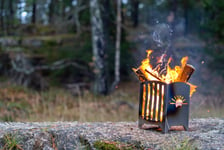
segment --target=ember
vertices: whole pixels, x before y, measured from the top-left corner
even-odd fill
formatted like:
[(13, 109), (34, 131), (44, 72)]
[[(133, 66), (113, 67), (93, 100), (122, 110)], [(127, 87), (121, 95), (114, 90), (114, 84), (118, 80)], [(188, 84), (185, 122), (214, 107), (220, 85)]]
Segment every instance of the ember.
[(188, 57), (183, 57), (181, 60), (181, 65), (173, 68), (170, 67), (171, 58), (170, 57), (164, 67), (164, 61), (165, 57), (164, 53), (160, 58), (158, 58), (157, 64), (154, 68), (150, 61), (150, 56), (153, 50), (147, 50), (147, 58), (143, 60), (141, 65), (138, 69), (133, 68), (133, 70), (138, 77), (141, 82), (140, 89), (139, 117), (139, 127), (142, 128), (143, 123), (155, 123), (159, 125), (165, 133), (169, 130), (171, 126), (178, 125), (183, 125), (186, 131), (188, 130), (189, 110), (189, 100), (192, 95), (196, 90), (196, 86), (187, 82), (193, 73), (195, 69), (192, 65), (187, 64)]

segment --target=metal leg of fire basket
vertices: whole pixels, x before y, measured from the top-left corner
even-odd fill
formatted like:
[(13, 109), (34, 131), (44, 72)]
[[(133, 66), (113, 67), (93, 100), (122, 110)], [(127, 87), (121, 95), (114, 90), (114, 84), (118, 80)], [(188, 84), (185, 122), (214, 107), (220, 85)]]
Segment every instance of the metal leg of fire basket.
[(168, 133), (169, 129), (169, 126), (167, 120), (168, 119), (164, 119), (164, 120), (161, 125), (160, 127), (161, 127), (163, 133)]
[(187, 131), (189, 130), (188, 126), (183, 126), (186, 132)]
[(140, 117), (139, 118), (138, 122), (138, 126), (141, 130), (144, 123), (143, 119)]
[(189, 119), (186, 119), (186, 121), (184, 125), (183, 126), (186, 132), (187, 131), (189, 130)]
[[(185, 131), (188, 131), (189, 129), (189, 113), (185, 113), (185, 115), (186, 116), (182, 117), (186, 119), (182, 120), (182, 124), (184, 128)], [(189, 108), (188, 106), (188, 111), (186, 112), (189, 112)]]

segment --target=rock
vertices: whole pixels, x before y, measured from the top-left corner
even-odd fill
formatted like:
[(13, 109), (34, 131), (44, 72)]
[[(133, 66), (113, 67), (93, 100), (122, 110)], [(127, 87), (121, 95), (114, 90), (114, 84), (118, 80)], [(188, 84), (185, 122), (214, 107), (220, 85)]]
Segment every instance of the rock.
[(4, 147), (6, 143), (4, 140), (5, 136), (9, 135), (19, 143), (22, 148), (26, 150), (35, 149), (43, 149), (47, 150), (58, 149), (65, 149), (69, 150), (78, 149), (94, 149), (94, 143), (97, 141), (105, 141), (105, 143), (110, 143), (119, 142), (120, 144), (125, 143), (130, 146), (135, 147), (135, 149), (183, 149), (189, 148), (206, 149), (206, 150), (213, 149), (224, 149), (223, 139), (224, 139), (223, 129), (224, 127), (224, 120), (216, 118), (208, 118), (204, 119), (190, 119), (190, 127), (189, 131), (185, 131), (180, 127), (176, 127), (172, 128), (168, 134), (164, 134), (152, 127), (150, 130), (143, 130), (138, 128), (137, 122), (115, 122), (117, 123), (109, 122), (81, 123), (82, 122), (53, 122), (31, 123), (22, 123), (18, 122), (12, 123), (0, 123), (0, 150)]

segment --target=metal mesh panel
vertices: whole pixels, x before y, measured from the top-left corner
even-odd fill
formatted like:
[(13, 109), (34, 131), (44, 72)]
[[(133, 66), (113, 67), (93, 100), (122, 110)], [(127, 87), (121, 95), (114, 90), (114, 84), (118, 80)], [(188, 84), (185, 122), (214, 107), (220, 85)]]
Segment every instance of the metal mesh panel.
[(164, 84), (160, 82), (152, 81), (154, 82), (145, 82), (141, 84), (140, 93), (140, 106), (139, 111), (141, 117), (146, 120), (155, 121), (157, 122), (158, 121), (162, 122), (164, 117), (164, 113), (165, 107), (164, 109), (165, 103), (165, 96), (164, 98), (165, 90), (165, 84)]

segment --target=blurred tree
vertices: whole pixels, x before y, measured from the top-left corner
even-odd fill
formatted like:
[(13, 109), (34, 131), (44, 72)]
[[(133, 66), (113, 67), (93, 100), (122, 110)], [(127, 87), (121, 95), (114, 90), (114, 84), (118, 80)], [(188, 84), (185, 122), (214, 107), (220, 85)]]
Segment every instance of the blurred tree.
[[(201, 5), (201, 1), (187, 0), (180, 0), (178, 6), (182, 9), (183, 13), (184, 23), (185, 24), (184, 27), (185, 27), (184, 30), (184, 34), (186, 35), (190, 32), (194, 31), (194, 28), (197, 32), (198, 31), (198, 27), (200, 23), (201, 19), (202, 15), (201, 17), (201, 12), (202, 8)], [(192, 21), (193, 19), (193, 23)]]
[(36, 0), (33, 0), (32, 5), (32, 23), (35, 24), (36, 22)]
[(80, 16), (81, 11), (82, 11), (87, 8), (87, 4), (86, 4), (81, 0), (76, 0), (77, 4), (76, 2), (75, 9), (75, 13), (74, 14), (76, 29), (76, 31), (79, 35), (81, 33), (81, 29)]
[(114, 82), (112, 84), (111, 90), (114, 90), (116, 86), (117, 86), (120, 81), (120, 50), (121, 34), (121, 0), (117, 0), (117, 19), (116, 24), (117, 22), (116, 33), (116, 39), (115, 54), (115, 60), (114, 67), (115, 65), (114, 78)]
[(214, 60), (210, 62), (210, 68), (215, 70), (215, 71), (223, 76), (224, 76), (224, 53), (223, 48), (224, 50), (224, 16), (224, 1), (222, 0), (215, 0), (217, 1), (209, 0), (203, 0), (204, 11), (203, 26), (202, 24), (203, 29), (203, 33), (202, 35), (205, 40), (206, 40), (207, 46), (206, 44), (207, 52), (213, 59)]
[(133, 24), (133, 27), (137, 27), (139, 22), (139, 16), (138, 18), (139, 12), (139, 0), (132, 0), (130, 1), (131, 7), (131, 16)]
[(103, 29), (103, 25), (100, 8), (99, 1), (97, 0), (90, 0), (90, 8), (91, 16), (92, 40), (93, 52), (94, 70), (95, 77), (94, 82), (94, 93), (99, 94), (104, 94), (104, 95), (108, 93), (107, 80), (106, 74), (105, 55), (105, 42)]
[(102, 8), (103, 8), (102, 11), (102, 15), (104, 30), (106, 41), (106, 47), (109, 43), (109, 35), (111, 32), (111, 27), (114, 27), (113, 23), (112, 25), (114, 18), (114, 17), (112, 13), (113, 8), (112, 10), (112, 8), (111, 1), (105, 0), (101, 0)]
[(224, 40), (224, 27), (223, 29), (224, 23), (224, 11), (223, 13), (224, 5), (224, 1), (222, 0), (215, 0), (217, 1), (209, 0), (203, 0), (204, 11), (205, 13), (203, 24), (204, 29), (209, 37), (210, 39), (210, 36), (214, 36), (216, 38), (213, 40), (222, 41)]
[(5, 11), (4, 10), (5, 0), (1, 0), (0, 6), (1, 4), (0, 9), (0, 16), (1, 18), (0, 19), (1, 29), (4, 34), (4, 28), (5, 30), (4, 23), (4, 18), (5, 14), (4, 13)]
[(54, 8), (56, 1), (57, 0), (50, 0), (49, 7), (49, 11), (48, 15), (49, 21), (50, 24), (54, 24), (54, 20), (55, 6)]
[(13, 1), (14, 0), (9, 0), (9, 20), (10, 18), (9, 25), (10, 31), (8, 32), (10, 32), (14, 25), (14, 18), (15, 20), (14, 15), (14, 9), (13, 4), (14, 6)]

